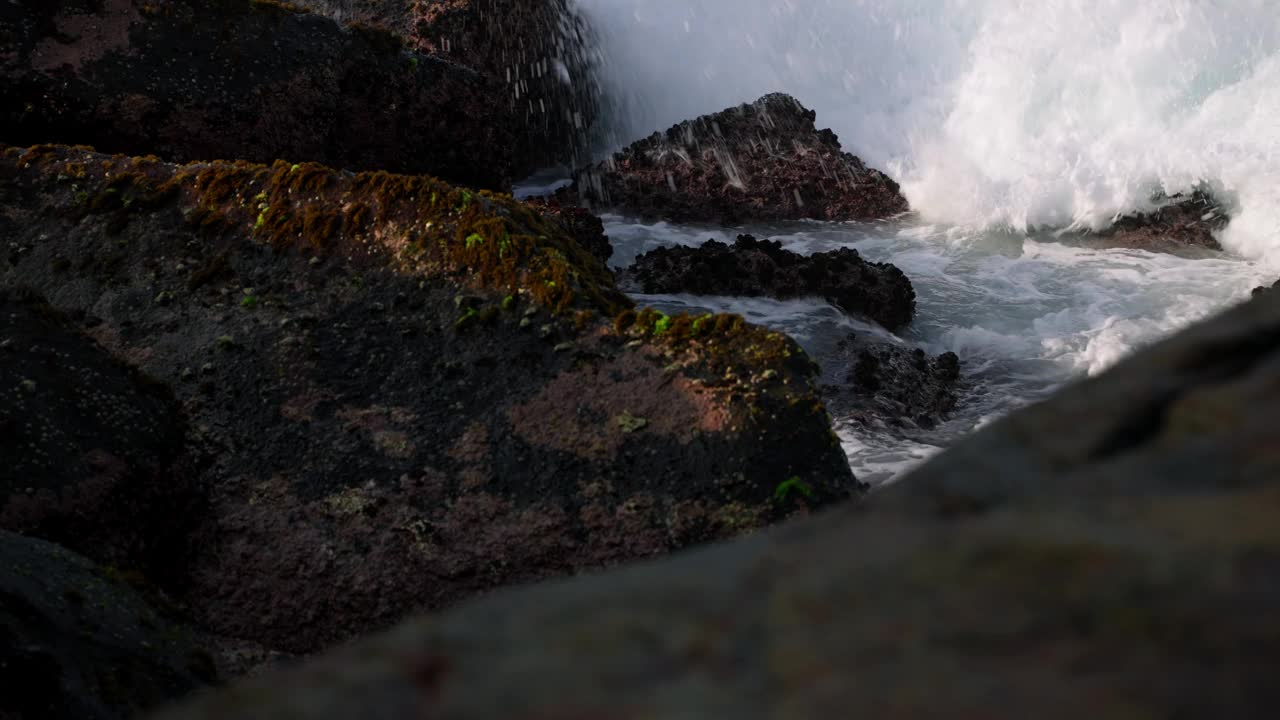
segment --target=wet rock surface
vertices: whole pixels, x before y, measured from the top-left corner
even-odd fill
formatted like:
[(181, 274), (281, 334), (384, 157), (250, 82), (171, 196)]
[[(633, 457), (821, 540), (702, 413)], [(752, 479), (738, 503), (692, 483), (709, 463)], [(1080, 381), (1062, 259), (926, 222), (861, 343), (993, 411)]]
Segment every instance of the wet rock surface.
[(6, 143), (56, 142), (91, 145), (102, 151), (161, 156), (168, 160), (318, 161), (339, 167), (433, 174), (467, 186), (509, 188), (519, 132), (505, 86), (494, 79), (446, 61), (407, 52), (398, 36), (368, 25), (345, 28), (330, 19), (287, 3), (270, 1), (178, 0), (158, 4), (137, 0), (58, 0), (46, 3), (7, 3), (0, 6), (0, 119)]
[(186, 448), (185, 423), (171, 391), (121, 362), (79, 330), (71, 320), (31, 293), (0, 288), (0, 445), (0, 528), (57, 541), (99, 561), (164, 575), (182, 563), (187, 526), (198, 519), (202, 495), (193, 480), (195, 465)]
[(1116, 247), (1175, 253), (1200, 250), (1217, 251), (1223, 249), (1213, 233), (1225, 229), (1230, 219), (1219, 201), (1206, 192), (1198, 191), (1187, 196), (1179, 195), (1160, 199), (1162, 205), (1152, 212), (1121, 216), (1107, 229), (1089, 236), (1089, 244), (1102, 247)]
[(213, 660), (188, 628), (127, 584), (116, 571), (100, 569), (87, 559), (51, 543), (0, 530), (0, 686), (0, 717), (16, 720), (121, 720), (173, 701), (216, 680)]
[(822, 357), (825, 372), (823, 390), (828, 406), (836, 416), (850, 419), (869, 429), (902, 428), (932, 429), (954, 409), (962, 389), (960, 358), (952, 351), (930, 357), (923, 349), (861, 334), (851, 334), (838, 343), (832, 357)]
[(859, 492), (818, 393), (816, 366), (792, 340), (729, 316), (670, 317), (633, 308), (602, 263), (531, 207), (501, 195), (464, 190), (427, 177), (337, 172), (312, 164), (203, 163), (185, 166), (44, 146), (4, 149), (0, 164), (0, 231), (11, 240), (0, 262), (0, 284), (30, 284), (79, 321), (104, 348), (173, 388), (197, 443), (213, 457), (198, 479), (209, 491), (209, 510), (192, 528), (193, 554), (178, 596), (210, 631), (290, 652), (308, 652), (393, 622), (412, 609), (441, 607), (498, 586), (572, 574), (746, 532)]
[(457, 63), (493, 79), (503, 90), (499, 100), (510, 109), (517, 129), (514, 148), (517, 179), (549, 165), (582, 166), (588, 159), (594, 123), (601, 114), (601, 91), (597, 80), (594, 36), (588, 24), (570, 0), (301, 0), (299, 4), (350, 25), (382, 28), (398, 36), (412, 49)]
[(915, 312), (915, 294), (910, 282), (902, 272), (892, 264), (867, 262), (851, 247), (806, 256), (784, 249), (777, 241), (759, 240), (749, 235), (740, 235), (732, 246), (712, 239), (698, 247), (669, 247), (656, 249), (638, 257), (633, 265), (619, 274), (619, 284), (627, 291), (647, 294), (686, 293), (699, 295), (762, 296), (784, 299), (803, 297), (822, 297), (848, 313), (870, 319), (890, 329), (896, 329), (910, 322)]
[(679, 222), (732, 223), (810, 219), (829, 220), (868, 220), (888, 217), (909, 210), (895, 181), (842, 150), (835, 133), (815, 129), (816, 114), (788, 95), (772, 94), (751, 103), (686, 122), (634, 143), (598, 165), (579, 171), (575, 188), (577, 196), (594, 207), (619, 208), (641, 216)]
[(423, 618), (287, 674), (238, 687), (161, 716), (167, 720), (276, 717), (284, 709), (314, 717), (571, 717), (596, 716), (838, 717), (845, 716), (1058, 718), (1186, 715), (1262, 719), (1272, 715), (1280, 697), (1272, 669), (1280, 647), (1275, 605), (1280, 602), (1280, 454), (1280, 427), (1274, 421), (1280, 366), (1280, 299), (1270, 294), (1146, 349), (1103, 373), (990, 425), (881, 493), (854, 504), (735, 542), (593, 577), (497, 594), (436, 616)]
[(542, 214), (555, 222), (583, 248), (602, 263), (607, 265), (614, 251), (601, 219), (583, 208), (563, 205), (554, 199), (546, 198), (528, 200)]

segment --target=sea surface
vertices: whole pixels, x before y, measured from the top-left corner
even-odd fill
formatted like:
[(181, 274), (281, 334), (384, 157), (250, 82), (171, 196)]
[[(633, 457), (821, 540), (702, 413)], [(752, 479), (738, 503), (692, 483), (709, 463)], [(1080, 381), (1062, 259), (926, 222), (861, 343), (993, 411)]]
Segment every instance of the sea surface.
[[(953, 417), (935, 430), (892, 435), (860, 430), (836, 417), (851, 465), (860, 479), (888, 482), (957, 438), (1080, 377), (1098, 373), (1134, 350), (1249, 296), (1251, 288), (1280, 279), (1280, 3), (1262, 0), (578, 0), (597, 30), (603, 84), (612, 109), (603, 153), (675, 123), (777, 91), (787, 92), (818, 113), (818, 126), (834, 128), (846, 149), (899, 180), (914, 212), (894, 221), (850, 224), (810, 223), (739, 228), (697, 227), (605, 216), (617, 266), (656, 246), (733, 239), (740, 231), (775, 239), (801, 254), (852, 246), (869, 259), (894, 263), (910, 277), (918, 294), (917, 320), (896, 339), (961, 357), (967, 388)], [(1126, 250), (1090, 250), (1074, 238), (1075, 231), (1104, 228), (1120, 214), (1153, 208), (1153, 197), (1206, 188), (1224, 202), (1233, 219), (1219, 238), (1226, 252), (1193, 258)], [(889, 333), (844, 316), (824, 302), (643, 295), (638, 300), (664, 308), (730, 311), (790, 333), (818, 357), (849, 332)]]

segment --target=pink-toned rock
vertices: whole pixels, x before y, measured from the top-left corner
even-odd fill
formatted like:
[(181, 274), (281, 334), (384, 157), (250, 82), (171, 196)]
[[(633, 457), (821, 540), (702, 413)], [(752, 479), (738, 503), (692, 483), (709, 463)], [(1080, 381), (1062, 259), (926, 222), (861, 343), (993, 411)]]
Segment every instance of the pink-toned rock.
[(397, 35), (366, 26), (346, 28), (327, 18), (275, 0), (175, 0), (159, 3), (136, 0), (62, 0), (48, 3), (5, 3), (0, 8), (0, 95), (0, 125), (5, 128), (4, 142), (24, 144), (55, 142), (91, 145), (101, 150), (184, 161), (222, 159), (313, 161), (346, 168), (433, 174), (466, 185), (504, 189), (510, 186), (519, 131), (504, 83), (453, 63), (409, 52)]

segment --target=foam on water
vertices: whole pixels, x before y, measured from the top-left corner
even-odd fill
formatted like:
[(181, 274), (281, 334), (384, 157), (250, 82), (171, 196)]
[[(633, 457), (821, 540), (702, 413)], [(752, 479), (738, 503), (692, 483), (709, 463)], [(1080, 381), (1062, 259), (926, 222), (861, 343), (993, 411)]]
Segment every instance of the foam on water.
[[(961, 357), (965, 387), (952, 418), (935, 429), (887, 434), (865, 430), (837, 417), (836, 424), (856, 475), (870, 483), (890, 480), (960, 437), (1019, 406), (1045, 397), (1067, 381), (1103, 370), (1132, 351), (1248, 296), (1251, 288), (1273, 278), (1270, 269), (1260, 263), (1225, 255), (1195, 260), (1134, 250), (1099, 250), (1039, 240), (1007, 232), (959, 233), (955, 229), (909, 221), (900, 223), (804, 224), (751, 228), (755, 233), (778, 240), (787, 248), (806, 255), (849, 245), (871, 260), (891, 262), (909, 275), (918, 294), (917, 318), (898, 338), (874, 325), (853, 319), (821, 300), (779, 300), (668, 295), (637, 296), (638, 302), (671, 312), (690, 311), (736, 312), (756, 323), (787, 331), (821, 361), (838, 340), (853, 332), (923, 347), (931, 353), (954, 351)], [(713, 237), (727, 241), (737, 230), (711, 230), (663, 223), (649, 224), (612, 214), (604, 218), (615, 247), (614, 264), (627, 266), (635, 255), (661, 245), (694, 245)]]
[(791, 93), (819, 113), (819, 125), (835, 128), (846, 148), (898, 178), (913, 206), (927, 221), (980, 228), (1103, 226), (1119, 212), (1146, 207), (1157, 188), (1173, 194), (1206, 183), (1234, 206), (1234, 220), (1222, 236), (1226, 247), (1280, 266), (1280, 20), (1275, 0), (683, 0), (578, 0), (601, 31), (607, 85), (620, 100), (619, 135), (628, 140), (676, 122), (778, 90)]
[[(618, 109), (613, 128), (617, 143), (775, 91), (788, 92), (818, 112), (819, 127), (832, 126), (847, 149), (898, 178), (916, 214), (898, 223), (796, 225), (747, 228), (805, 254), (850, 245), (872, 260), (893, 262), (910, 277), (918, 294), (918, 314), (900, 341), (961, 355), (967, 386), (954, 418), (933, 430), (879, 435), (835, 418), (854, 470), (864, 481), (886, 481), (973, 429), (1047, 395), (1069, 379), (1098, 373), (1133, 350), (1247, 296), (1251, 288), (1280, 276), (1280, 8), (1270, 0), (577, 0), (599, 30), (605, 85)], [(1233, 218), (1221, 238), (1229, 253), (1198, 260), (1126, 250), (1098, 250), (1053, 241), (1049, 228), (1101, 228), (1121, 212), (1148, 209), (1157, 190), (1171, 194), (1206, 186), (1228, 204)], [(664, 296), (639, 299), (669, 309), (728, 310), (791, 333), (817, 356), (850, 331), (878, 331), (848, 319), (823, 302)], [(644, 223), (613, 215), (605, 218), (621, 266), (655, 246), (731, 239), (739, 230)]]

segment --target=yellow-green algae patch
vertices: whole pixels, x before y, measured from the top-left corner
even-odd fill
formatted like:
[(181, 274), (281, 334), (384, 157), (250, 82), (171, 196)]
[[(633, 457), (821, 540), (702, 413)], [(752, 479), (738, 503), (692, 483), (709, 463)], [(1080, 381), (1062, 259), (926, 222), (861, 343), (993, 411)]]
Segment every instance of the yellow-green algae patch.
[(67, 212), (114, 213), (114, 224), (126, 222), (136, 214), (177, 207), (189, 224), (212, 236), (241, 235), (269, 245), (280, 252), (390, 256), (401, 270), (427, 276), (447, 276), (461, 285), (526, 297), (558, 314), (573, 310), (595, 310), (611, 315), (631, 307), (630, 301), (616, 289), (609, 270), (535, 210), (503, 194), (459, 188), (432, 177), (373, 172), (351, 173), (312, 163), (291, 164), (280, 160), (269, 166), (239, 161), (166, 165), (149, 158), (109, 157), (78, 148), (45, 145), (29, 148), (17, 155), (6, 151), (4, 161), (22, 174), (38, 174), (43, 181), (75, 171), (75, 187), (53, 197)]

